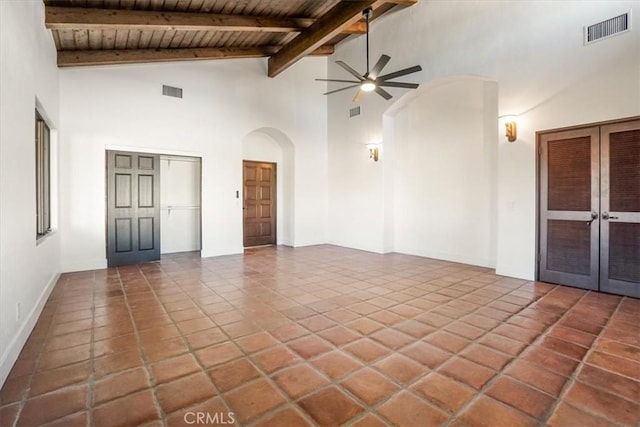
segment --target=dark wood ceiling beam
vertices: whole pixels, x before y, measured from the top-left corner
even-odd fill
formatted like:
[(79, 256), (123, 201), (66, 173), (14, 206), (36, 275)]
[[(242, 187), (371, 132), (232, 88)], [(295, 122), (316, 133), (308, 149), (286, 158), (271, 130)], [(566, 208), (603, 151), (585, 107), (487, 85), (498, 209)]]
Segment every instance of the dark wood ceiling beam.
[(362, 1), (342, 1), (336, 5), (307, 29), (307, 30), (296, 37), (268, 60), (268, 77), (274, 77), (281, 73), (300, 59), (327, 42), (329, 40), (339, 34), (347, 27), (360, 19), (362, 11), (377, 2), (375, 0), (366, 0)]
[[(313, 25), (316, 19), (234, 15), (180, 12), (144, 11), (135, 10), (105, 9), (71, 7), (58, 7), (46, 6), (45, 27), (54, 30), (152, 30), (167, 31), (171, 30), (194, 31), (241, 31), (264, 32), (298, 32), (303, 31)], [(343, 28), (345, 34), (359, 34), (364, 33), (366, 29), (363, 22), (353, 22), (353, 24)]]
[(418, 0), (385, 0), (385, 3), (397, 5), (407, 6), (411, 6), (417, 4), (418, 2)]
[[(236, 48), (197, 48), (175, 49), (134, 49), (112, 50), (92, 50), (58, 51), (58, 67), (105, 65), (141, 63), (187, 61), (221, 59), (269, 57), (278, 51), (283, 47), (278, 46), (264, 46), (260, 47)], [(334, 51), (334, 47), (327, 45), (314, 50), (310, 55), (331, 55)]]

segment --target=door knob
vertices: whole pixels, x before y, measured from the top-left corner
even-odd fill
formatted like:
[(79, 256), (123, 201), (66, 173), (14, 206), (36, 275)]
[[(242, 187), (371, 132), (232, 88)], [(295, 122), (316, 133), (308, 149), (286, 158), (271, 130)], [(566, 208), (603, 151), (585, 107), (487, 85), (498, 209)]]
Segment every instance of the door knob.
[(591, 213), (591, 218), (587, 223), (589, 226), (596, 218), (597, 220), (598, 216), (597, 212), (593, 211)]
[(602, 219), (606, 220), (611, 219), (618, 219), (618, 217), (616, 216), (609, 216), (611, 215), (607, 212), (603, 212), (602, 217)]

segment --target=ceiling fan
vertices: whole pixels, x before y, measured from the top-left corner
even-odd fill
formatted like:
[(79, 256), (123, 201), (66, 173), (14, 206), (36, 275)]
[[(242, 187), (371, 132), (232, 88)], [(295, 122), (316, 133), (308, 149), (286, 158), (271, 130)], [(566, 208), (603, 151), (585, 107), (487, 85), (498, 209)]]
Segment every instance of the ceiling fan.
[(360, 88), (354, 97), (353, 102), (357, 102), (365, 92), (369, 92), (374, 91), (387, 100), (393, 97), (391, 94), (382, 88), (385, 87), (395, 87), (412, 89), (416, 89), (419, 85), (414, 83), (396, 82), (388, 81), (402, 76), (417, 72), (422, 70), (421, 66), (417, 65), (384, 75), (379, 75), (382, 70), (390, 60), (390, 56), (383, 54), (376, 63), (372, 69), (369, 68), (369, 21), (372, 14), (372, 9), (368, 8), (363, 11), (363, 16), (366, 22), (366, 53), (367, 71), (363, 76), (343, 61), (337, 61), (335, 62), (358, 80), (324, 79), (316, 79), (316, 81), (321, 81), (347, 83), (353, 83), (353, 84), (342, 88), (327, 92), (323, 95), (327, 95), (356, 87)]

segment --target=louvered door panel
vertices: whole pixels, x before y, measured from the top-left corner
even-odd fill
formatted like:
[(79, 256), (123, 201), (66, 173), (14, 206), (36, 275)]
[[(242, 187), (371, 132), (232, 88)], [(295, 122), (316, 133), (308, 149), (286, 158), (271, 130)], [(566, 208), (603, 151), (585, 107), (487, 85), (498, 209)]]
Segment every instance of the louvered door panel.
[(601, 229), (602, 237), (600, 283), (601, 290), (618, 294), (640, 297), (640, 120), (603, 126), (601, 130), (601, 168), (602, 172)]
[(598, 289), (598, 249), (599, 235), (598, 220), (592, 221), (592, 213), (597, 213), (599, 201), (599, 171), (598, 166), (599, 148), (598, 127), (594, 128), (568, 131), (546, 134), (541, 137), (540, 204), (540, 235), (541, 257), (539, 265), (540, 280), (590, 289)]

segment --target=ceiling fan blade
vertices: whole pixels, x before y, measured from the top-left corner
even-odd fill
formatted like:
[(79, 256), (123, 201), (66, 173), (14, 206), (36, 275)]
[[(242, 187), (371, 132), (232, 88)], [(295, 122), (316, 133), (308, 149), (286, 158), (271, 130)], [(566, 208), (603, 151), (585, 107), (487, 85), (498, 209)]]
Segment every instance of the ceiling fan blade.
[(394, 82), (387, 82), (383, 81), (377, 84), (380, 86), (385, 87), (393, 87), (404, 88), (415, 89), (419, 87), (419, 84), (414, 83)]
[(417, 72), (422, 70), (422, 68), (419, 64), (415, 66), (411, 67), (391, 73), (378, 77), (378, 79), (376, 80), (383, 81), (388, 80), (403, 76), (409, 74)]
[(360, 81), (363, 81), (364, 79), (359, 73), (344, 62), (342, 61), (336, 61), (336, 63), (355, 77)]
[(347, 86), (339, 89), (334, 90), (324, 93), (324, 95), (327, 95), (345, 90), (360, 86), (359, 82), (358, 84), (352, 85)]
[(387, 55), (383, 54), (379, 59), (370, 72), (368, 76), (371, 79), (375, 80), (378, 75), (386, 65), (389, 61), (391, 58)]
[(358, 102), (361, 98), (365, 92), (366, 91), (364, 91), (360, 89), (356, 94), (353, 99), (353, 102)]
[(383, 89), (379, 86), (376, 86), (375, 91), (377, 93), (381, 96), (387, 100), (391, 99), (392, 97), (392, 95), (388, 92)]
[(314, 79), (317, 81), (333, 82), (350, 83), (361, 83), (358, 81), (348, 80), (330, 79)]

